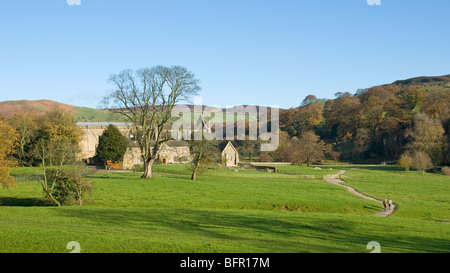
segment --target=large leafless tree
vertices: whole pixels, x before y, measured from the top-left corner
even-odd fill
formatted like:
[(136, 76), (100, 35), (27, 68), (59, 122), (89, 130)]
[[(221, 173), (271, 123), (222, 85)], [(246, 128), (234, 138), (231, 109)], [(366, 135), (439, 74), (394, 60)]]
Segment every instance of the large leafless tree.
[(170, 138), (171, 134), (167, 129), (167, 125), (171, 118), (172, 110), (176, 104), (182, 101), (187, 101), (200, 90), (199, 84), (199, 80), (195, 78), (195, 75), (183, 67), (179, 66), (165, 67), (167, 66), (155, 66), (155, 67), (139, 69), (135, 71), (129, 70), (124, 70), (118, 74), (114, 74), (110, 76), (109, 80), (114, 86), (104, 101), (108, 109), (123, 116), (134, 125), (134, 137), (140, 148), (144, 165), (144, 173), (142, 178), (152, 178), (152, 166), (158, 156), (161, 149)]

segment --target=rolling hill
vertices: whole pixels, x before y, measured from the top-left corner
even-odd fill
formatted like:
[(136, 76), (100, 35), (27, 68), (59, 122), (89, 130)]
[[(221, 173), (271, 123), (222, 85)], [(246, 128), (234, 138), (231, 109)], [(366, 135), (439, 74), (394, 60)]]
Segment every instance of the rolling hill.
[[(116, 114), (113, 114), (107, 110), (82, 107), (70, 105), (48, 100), (38, 100), (34, 101), (28, 100), (19, 100), (15, 101), (6, 101), (0, 102), (0, 117), (8, 118), (17, 113), (29, 111), (36, 115), (41, 115), (50, 110), (57, 107), (71, 113), (77, 121), (84, 122), (107, 122), (105, 121), (118, 122), (123, 121), (122, 117)], [(195, 111), (198, 109), (192, 105), (184, 105), (191, 109), (191, 111)], [(227, 109), (224, 108), (218, 110), (222, 110), (224, 114)], [(254, 107), (259, 110), (259, 105)], [(204, 110), (206, 106), (204, 106), (200, 109)]]
[(404, 80), (398, 80), (391, 84), (395, 85), (406, 86), (410, 85), (423, 86), (448, 86), (450, 83), (450, 75), (444, 75), (442, 76), (424, 76), (412, 78)]
[(41, 115), (50, 110), (54, 108), (59, 108), (72, 114), (77, 121), (120, 121), (120, 118), (116, 116), (112, 116), (108, 111), (104, 110), (81, 107), (66, 104), (48, 100), (18, 100), (16, 101), (6, 101), (0, 102), (0, 116), (5, 118), (9, 118), (16, 113), (25, 112), (31, 112), (36, 115)]
[[(53, 108), (58, 107), (73, 114), (73, 115), (77, 121), (89, 121), (93, 122), (98, 121), (123, 121), (120, 116), (111, 114), (110, 112), (106, 110), (89, 108), (70, 105), (48, 100), (18, 100), (16, 101), (6, 101), (0, 102), (0, 117), (7, 118), (19, 112), (30, 111), (37, 115), (43, 114)], [(437, 76), (422, 76), (403, 80), (399, 80), (387, 85), (410, 86), (408, 85), (425, 86), (428, 88), (433, 86), (450, 87), (450, 73), (449, 75)], [(193, 109), (193, 105), (186, 105), (192, 109)], [(280, 113), (284, 111), (284, 109), (280, 109)]]

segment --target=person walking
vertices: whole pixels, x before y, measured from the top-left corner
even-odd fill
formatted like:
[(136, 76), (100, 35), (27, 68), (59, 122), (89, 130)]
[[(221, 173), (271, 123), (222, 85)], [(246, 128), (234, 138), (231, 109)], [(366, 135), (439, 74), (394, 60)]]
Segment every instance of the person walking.
[(388, 202), (389, 210), (391, 210), (392, 200), (389, 198)]
[(384, 207), (384, 211), (386, 211), (387, 210), (388, 202), (386, 198), (383, 202)]

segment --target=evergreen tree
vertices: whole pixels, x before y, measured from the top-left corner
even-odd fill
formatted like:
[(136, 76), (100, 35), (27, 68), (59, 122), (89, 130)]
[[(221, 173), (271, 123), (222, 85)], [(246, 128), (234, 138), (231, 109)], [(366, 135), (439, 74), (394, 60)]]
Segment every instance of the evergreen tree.
[(123, 161), (124, 156), (128, 147), (128, 141), (126, 137), (122, 134), (116, 126), (112, 125), (108, 125), (108, 126), (103, 133), (99, 138), (99, 142), (96, 153), (98, 158), (104, 162), (111, 161), (114, 163), (118, 163)]

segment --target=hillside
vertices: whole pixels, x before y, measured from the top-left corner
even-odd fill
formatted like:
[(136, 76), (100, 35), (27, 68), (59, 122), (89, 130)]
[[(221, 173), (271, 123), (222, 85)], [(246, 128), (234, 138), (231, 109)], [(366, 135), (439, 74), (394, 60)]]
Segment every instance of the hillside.
[(37, 115), (45, 113), (53, 108), (58, 107), (73, 114), (76, 112), (73, 106), (48, 100), (39, 100), (35, 101), (23, 100), (16, 101), (8, 101), (0, 102), (0, 115), (6, 118), (8, 118), (16, 113), (21, 112), (26, 112), (24, 111), (32, 112)]
[[(122, 121), (120, 116), (113, 115), (106, 110), (88, 108), (70, 105), (48, 100), (37, 100), (33, 101), (29, 100), (18, 100), (16, 101), (6, 101), (0, 102), (0, 117), (7, 118), (18, 112), (30, 111), (38, 115), (45, 113), (54, 107), (58, 107), (73, 114), (73, 115), (77, 121), (89, 121), (93, 122), (98, 121)], [(446, 87), (450, 87), (450, 73), (449, 75), (437, 76), (423, 76), (402, 80), (398, 80), (390, 84), (385, 85), (398, 85), (400, 88), (408, 86), (425, 86), (427, 89), (435, 86)], [(286, 113), (286, 109), (280, 109), (280, 114)], [(325, 100), (323, 100), (318, 102), (324, 107)], [(194, 109), (193, 105), (185, 105), (193, 110)], [(225, 112), (225, 108), (221, 110)]]
[(38, 100), (34, 101), (28, 100), (20, 100), (16, 101), (6, 101), (0, 102), (0, 116), (5, 118), (9, 118), (16, 113), (25, 112), (27, 111), (39, 116), (50, 110), (54, 108), (59, 108), (72, 114), (77, 121), (120, 121), (120, 117), (112, 116), (108, 111), (104, 110), (81, 107), (66, 104), (48, 100)]
[[(19, 100), (17, 101), (6, 101), (0, 102), (0, 117), (8, 118), (16, 113), (28, 111), (37, 115), (41, 115), (55, 107), (58, 107), (71, 113), (77, 121), (90, 122), (96, 122), (115, 121), (113, 122), (123, 121), (122, 117), (113, 114), (106, 110), (89, 108), (70, 105), (48, 100), (38, 100), (34, 101), (26, 100)], [(192, 105), (185, 105), (194, 112), (197, 108)], [(219, 109), (224, 113), (226, 112), (226, 108)], [(202, 106), (200, 109), (204, 110), (206, 106)], [(259, 111), (259, 106), (255, 106), (258, 111)]]
[(419, 86), (449, 86), (450, 84), (450, 75), (444, 75), (442, 76), (426, 76), (416, 77), (404, 80), (399, 80), (394, 82), (393, 85), (404, 86), (412, 85)]

